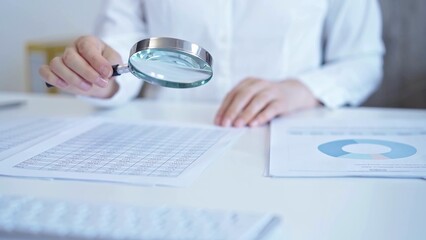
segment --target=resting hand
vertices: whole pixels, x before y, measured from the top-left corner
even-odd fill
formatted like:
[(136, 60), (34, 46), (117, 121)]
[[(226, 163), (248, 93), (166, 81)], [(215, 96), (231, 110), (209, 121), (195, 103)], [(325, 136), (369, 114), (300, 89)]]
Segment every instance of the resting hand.
[(215, 119), (215, 124), (227, 127), (231, 126), (238, 127), (248, 126), (253, 127), (265, 124), (275, 117), (293, 112), (299, 110), (312, 108), (320, 104), (307, 87), (299, 81), (295, 80), (289, 80), (277, 82), (273, 82), (254, 78), (247, 78), (239, 84), (227, 95), (218, 112)]
[(112, 69), (111, 65), (116, 64), (122, 64), (121, 56), (114, 50), (97, 38), (90, 36), (84, 36), (76, 40), (71, 46), (67, 47), (62, 57), (56, 57), (51, 61), (49, 65), (44, 65), (39, 69), (40, 74), (46, 82), (62, 90), (75, 94), (103, 98), (108, 98), (114, 95), (118, 88), (118, 86), (114, 79), (109, 79), (112, 74)]

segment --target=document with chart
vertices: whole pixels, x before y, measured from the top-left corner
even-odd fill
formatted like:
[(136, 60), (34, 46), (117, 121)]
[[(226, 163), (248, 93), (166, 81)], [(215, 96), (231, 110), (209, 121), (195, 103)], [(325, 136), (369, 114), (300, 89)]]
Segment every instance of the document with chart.
[(80, 121), (77, 119), (49, 118), (43, 117), (22, 117), (18, 118), (2, 117), (0, 119), (0, 161), (29, 147), (37, 143), (71, 127), (77, 125)]
[(318, 120), (286, 119), (275, 119), (271, 125), (271, 142), (269, 175), (276, 177), (342, 177), (349, 176), (426, 178), (426, 123), (422, 121), (408, 121), (385, 120), (376, 121), (372, 118), (368, 121), (359, 122), (348, 119), (336, 120)]
[(133, 184), (182, 186), (190, 183), (239, 135), (240, 131), (208, 126), (176, 126), (165, 124), (115, 122), (111, 120), (92, 119), (83, 121), (78, 124), (47, 138), (32, 146), (1, 161), (0, 162), (0, 174), (10, 176), (101, 181), (128, 183)]

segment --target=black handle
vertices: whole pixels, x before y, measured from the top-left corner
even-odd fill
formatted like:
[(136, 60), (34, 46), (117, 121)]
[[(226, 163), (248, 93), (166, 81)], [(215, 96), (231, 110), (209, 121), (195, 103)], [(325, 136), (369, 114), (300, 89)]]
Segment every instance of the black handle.
[(120, 76), (122, 74), (118, 73), (117, 69), (118, 69), (119, 64), (115, 64), (117, 65), (113, 65), (112, 68), (113, 70), (112, 77), (116, 76)]

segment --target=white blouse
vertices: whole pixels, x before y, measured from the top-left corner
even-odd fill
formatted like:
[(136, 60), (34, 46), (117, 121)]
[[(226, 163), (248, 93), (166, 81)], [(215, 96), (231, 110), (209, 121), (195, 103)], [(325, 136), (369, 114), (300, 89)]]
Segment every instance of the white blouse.
[[(196, 43), (206, 49), (212, 54), (214, 61), (213, 67), (214, 75), (212, 80), (204, 86), (190, 89), (171, 89), (145, 84), (145, 96), (151, 98), (178, 101), (213, 101), (220, 102), (233, 87), (246, 77), (255, 77), (273, 81), (289, 79), (297, 79), (303, 82), (323, 104), (329, 107), (337, 107), (345, 105), (359, 105), (375, 90), (381, 80), (384, 49), (381, 37), (381, 18), (379, 6), (376, 0), (248, 0), (110, 0), (105, 3), (105, 8), (99, 20), (97, 35), (121, 54), (123, 61), (127, 62), (130, 49), (135, 42), (148, 37), (171, 37), (183, 39)], [(103, 106), (114, 106), (128, 101), (137, 96), (144, 82), (128, 73), (116, 78), (120, 87), (115, 96), (107, 100), (88, 98), (93, 103)]]

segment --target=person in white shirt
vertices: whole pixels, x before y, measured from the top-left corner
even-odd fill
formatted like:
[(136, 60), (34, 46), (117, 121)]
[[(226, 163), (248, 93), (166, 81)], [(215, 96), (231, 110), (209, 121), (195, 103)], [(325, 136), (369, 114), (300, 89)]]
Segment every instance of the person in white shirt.
[[(66, 49), (63, 55), (52, 60), (49, 65), (42, 66), (39, 70), (45, 81), (61, 89), (79, 95), (99, 106), (115, 106), (128, 101), (138, 95), (142, 86), (145, 97), (174, 101), (207, 101), (222, 102), (214, 123), (223, 126), (256, 126), (264, 124), (277, 116), (322, 105), (331, 108), (360, 105), (376, 88), (381, 80), (384, 49), (381, 37), (381, 22), (380, 9), (377, 0), (275, 0), (266, 1), (244, 0), (178, 0), (112, 0), (106, 2), (96, 36), (83, 36)], [(214, 73), (213, 79), (206, 85), (191, 89), (172, 89), (146, 84), (130, 74), (112, 78), (112, 65), (126, 63), (131, 46), (141, 39), (160, 36), (184, 39), (198, 44), (209, 51), (214, 59), (213, 69)]]

